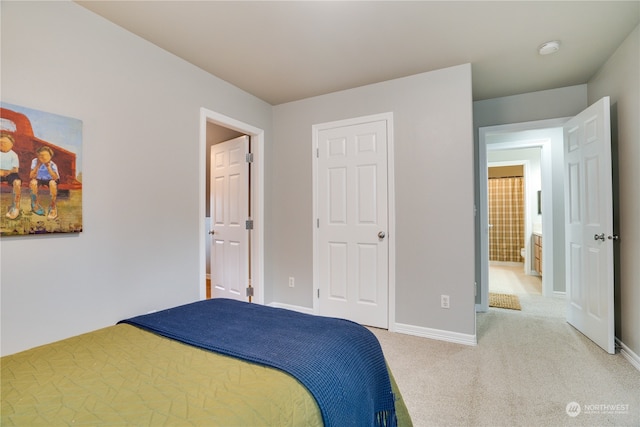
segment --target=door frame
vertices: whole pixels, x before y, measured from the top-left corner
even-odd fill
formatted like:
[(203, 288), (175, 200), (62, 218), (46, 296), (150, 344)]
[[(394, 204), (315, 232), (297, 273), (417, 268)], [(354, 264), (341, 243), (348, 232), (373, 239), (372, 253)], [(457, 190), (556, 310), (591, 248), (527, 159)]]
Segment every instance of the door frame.
[[(561, 128), (570, 118), (558, 118), (544, 120), (503, 125), (490, 126), (479, 128), (478, 161), (479, 217), (480, 267), (479, 288), (480, 302), (476, 304), (476, 312), (488, 312), (489, 264), (488, 235), (488, 189), (487, 150), (496, 150), (522, 148), (541, 147), (541, 157), (540, 162), (542, 186), (542, 202), (543, 212), (547, 212), (548, 220), (543, 221), (542, 230), (543, 239), (547, 236), (551, 236), (553, 228), (553, 218), (548, 213), (553, 210), (552, 183), (551, 177), (552, 167), (552, 156), (551, 141), (547, 139), (520, 140), (509, 142), (489, 142), (492, 136), (511, 133), (556, 128)], [(548, 271), (553, 271), (554, 259), (553, 250), (555, 245), (546, 245), (542, 262)], [(554, 295), (553, 274), (542, 275), (542, 290), (545, 297)], [(545, 240), (552, 242), (551, 238)]]
[(387, 133), (387, 214), (388, 226), (387, 230), (388, 248), (388, 328), (389, 332), (395, 332), (395, 324), (396, 288), (395, 284), (396, 272), (395, 267), (396, 263), (395, 214), (395, 189), (393, 112), (371, 115), (317, 124), (312, 126), (312, 210), (313, 260), (313, 312), (318, 315), (320, 310), (318, 296), (319, 287), (318, 236), (317, 220), (318, 216), (318, 205), (317, 196), (318, 192), (317, 173), (317, 161), (316, 149), (318, 142), (318, 135), (320, 131), (337, 127), (357, 125), (374, 121), (385, 121)]
[(201, 300), (206, 299), (206, 260), (207, 256), (206, 245), (209, 234), (206, 225), (206, 182), (207, 178), (206, 165), (208, 153), (207, 146), (207, 123), (212, 123), (250, 136), (253, 159), (249, 184), (251, 197), (253, 226), (249, 267), (251, 271), (251, 284), (254, 289), (253, 302), (264, 305), (264, 130), (205, 108), (200, 108), (199, 158), (199, 219), (199, 295)]

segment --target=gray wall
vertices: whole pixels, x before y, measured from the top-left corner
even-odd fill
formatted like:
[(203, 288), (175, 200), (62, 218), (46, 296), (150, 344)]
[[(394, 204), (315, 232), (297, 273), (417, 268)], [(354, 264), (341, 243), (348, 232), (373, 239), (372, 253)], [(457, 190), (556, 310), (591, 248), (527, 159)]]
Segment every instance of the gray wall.
[[(471, 105), (471, 69), (469, 64), (446, 69), (335, 93), (274, 107), (274, 137), (271, 163), (273, 178), (270, 195), (273, 221), (270, 225), (268, 240), (272, 242), (273, 262), (268, 268), (273, 285), (273, 299), (278, 302), (307, 307), (313, 306), (312, 277), (312, 125), (320, 123), (393, 111), (395, 142), (396, 267), (396, 322), (422, 328), (448, 331), (475, 336), (474, 302), (473, 203), (473, 151)], [(451, 298), (451, 310), (440, 309), (440, 294), (448, 294)], [(296, 276), (296, 287), (292, 289), (287, 286), (287, 276)]]
[(204, 107), (265, 130), (266, 138), (271, 139), (271, 106), (106, 21), (72, 2), (2, 2), (2, 63), (1, 84), (3, 101), (83, 120), (83, 207), (84, 231), (78, 235), (5, 237), (1, 238), (1, 321), (2, 353), (6, 354), (112, 324), (126, 317), (199, 299), (199, 225), (201, 221), (199, 206), (205, 190), (199, 188), (199, 146), (200, 108)]
[(616, 292), (616, 336), (640, 359), (640, 261), (640, 193), (640, 84), (640, 26), (636, 28), (611, 57), (595, 77), (591, 79), (588, 86), (588, 98), (590, 104), (605, 96), (611, 96), (612, 114), (612, 128), (614, 151), (612, 155), (614, 162), (614, 196), (618, 203), (614, 210), (614, 227), (620, 236), (619, 248), (616, 253), (619, 263), (616, 269), (617, 279)]
[(473, 118), (476, 140), (478, 135), (477, 130), (480, 127), (509, 124), (574, 116), (587, 107), (587, 85), (579, 85), (530, 93), (473, 102)]

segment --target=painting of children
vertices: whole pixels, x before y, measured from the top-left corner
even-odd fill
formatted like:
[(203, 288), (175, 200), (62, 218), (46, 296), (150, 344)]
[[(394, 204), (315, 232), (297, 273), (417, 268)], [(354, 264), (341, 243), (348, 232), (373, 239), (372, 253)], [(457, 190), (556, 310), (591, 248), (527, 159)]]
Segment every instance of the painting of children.
[(52, 233), (82, 232), (82, 170), (81, 166), (82, 140), (82, 124), (80, 120), (0, 102), (0, 213), (0, 236), (29, 235)]

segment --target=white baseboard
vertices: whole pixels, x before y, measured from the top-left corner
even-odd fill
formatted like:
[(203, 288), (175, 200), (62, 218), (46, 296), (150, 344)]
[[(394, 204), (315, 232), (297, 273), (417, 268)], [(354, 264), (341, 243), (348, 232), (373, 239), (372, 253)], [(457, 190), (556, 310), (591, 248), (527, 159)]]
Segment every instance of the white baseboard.
[(395, 323), (395, 332), (443, 341), (467, 345), (476, 346), (477, 344), (477, 339), (476, 335), (465, 334), (448, 331), (434, 329), (404, 324)]
[(616, 337), (616, 342), (620, 349), (620, 354), (626, 359), (640, 372), (640, 356), (636, 354), (627, 346)]
[(314, 314), (313, 308), (310, 308), (282, 303), (277, 302), (273, 302), (268, 304), (267, 305), (271, 307), (288, 309), (294, 311), (303, 313), (308, 314)]
[[(477, 340), (476, 335), (471, 335), (422, 327), (410, 325), (395, 323), (395, 328), (390, 327), (389, 330), (396, 333), (400, 333), (438, 340), (473, 346), (477, 345)], [(310, 308), (282, 303), (276, 302), (266, 304), (271, 307), (287, 309), (307, 314), (315, 314), (312, 308)]]

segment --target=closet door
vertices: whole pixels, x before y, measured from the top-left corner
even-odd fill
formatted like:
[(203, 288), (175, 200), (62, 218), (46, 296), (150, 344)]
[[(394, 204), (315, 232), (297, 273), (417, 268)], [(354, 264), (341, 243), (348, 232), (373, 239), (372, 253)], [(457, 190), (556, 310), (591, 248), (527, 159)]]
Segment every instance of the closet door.
[(317, 133), (317, 256), (319, 312), (323, 315), (346, 318), (365, 325), (383, 328), (388, 328), (388, 274), (389, 270), (387, 176), (387, 120), (378, 120), (323, 129)]

